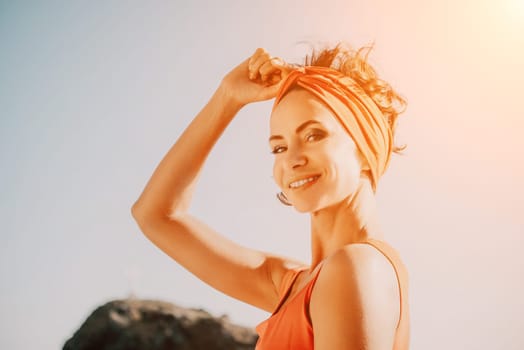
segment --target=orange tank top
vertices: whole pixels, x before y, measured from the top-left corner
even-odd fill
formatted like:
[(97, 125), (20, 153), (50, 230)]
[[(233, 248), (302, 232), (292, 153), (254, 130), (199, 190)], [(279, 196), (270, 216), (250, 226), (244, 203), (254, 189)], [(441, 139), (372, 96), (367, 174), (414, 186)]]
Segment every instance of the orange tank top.
[[(279, 293), (280, 301), (272, 315), (256, 327), (259, 337), (255, 350), (314, 350), (314, 338), (312, 326), (309, 317), (309, 304), (312, 290), (322, 268), (319, 268), (311, 280), (283, 306), (282, 305), (287, 298), (298, 275), (307, 268), (289, 270), (283, 279)], [(400, 291), (400, 316), (396, 331), (393, 350), (408, 350), (410, 334), (408, 295), (408, 276), (407, 271), (396, 250), (383, 241), (368, 238), (364, 243), (370, 244), (382, 253), (391, 263), (396, 273)]]

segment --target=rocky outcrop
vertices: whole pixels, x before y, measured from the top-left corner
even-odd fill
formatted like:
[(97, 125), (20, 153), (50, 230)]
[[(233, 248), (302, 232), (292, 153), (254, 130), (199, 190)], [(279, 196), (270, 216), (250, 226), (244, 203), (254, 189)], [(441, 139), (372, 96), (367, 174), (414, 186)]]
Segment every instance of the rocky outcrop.
[(87, 319), (80, 328), (64, 345), (63, 350), (165, 350), (169, 349), (180, 350), (243, 350), (254, 349), (257, 338), (256, 334), (252, 329), (231, 324), (226, 317), (216, 318), (205, 311), (196, 309), (187, 309), (166, 302), (146, 300), (127, 299), (112, 301), (96, 309)]

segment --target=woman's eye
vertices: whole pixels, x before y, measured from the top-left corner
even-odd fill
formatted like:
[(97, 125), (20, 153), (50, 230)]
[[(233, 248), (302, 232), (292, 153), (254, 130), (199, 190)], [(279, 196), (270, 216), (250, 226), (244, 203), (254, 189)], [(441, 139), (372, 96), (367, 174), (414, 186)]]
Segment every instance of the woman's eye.
[(272, 149), (271, 153), (275, 154), (282, 153), (285, 149), (285, 147), (283, 146), (277, 146)]
[(323, 136), (322, 134), (318, 133), (311, 133), (306, 136), (306, 141), (308, 141), (308, 142), (320, 140)]

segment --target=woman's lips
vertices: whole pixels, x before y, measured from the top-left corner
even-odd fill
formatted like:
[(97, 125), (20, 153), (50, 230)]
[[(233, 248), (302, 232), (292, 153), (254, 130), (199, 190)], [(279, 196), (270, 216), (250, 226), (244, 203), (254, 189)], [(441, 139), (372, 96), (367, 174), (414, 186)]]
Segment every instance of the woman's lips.
[(292, 189), (298, 189), (307, 187), (311, 185), (317, 181), (320, 177), (320, 175), (312, 175), (310, 176), (301, 178), (301, 179), (291, 182), (288, 187)]

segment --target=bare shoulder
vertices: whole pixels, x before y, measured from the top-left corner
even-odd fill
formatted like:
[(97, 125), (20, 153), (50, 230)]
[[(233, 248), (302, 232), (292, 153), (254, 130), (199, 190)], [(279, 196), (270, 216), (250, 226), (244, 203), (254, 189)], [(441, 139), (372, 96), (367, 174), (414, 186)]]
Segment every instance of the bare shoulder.
[(329, 292), (330, 289), (337, 288), (351, 289), (352, 293), (357, 293), (362, 298), (387, 298), (393, 300), (395, 304), (399, 303), (398, 281), (394, 268), (386, 257), (378, 250), (369, 244), (361, 243), (347, 245), (339, 250), (331, 256), (326, 259), (319, 276), (317, 283), (318, 290), (321, 297), (322, 292)]
[(327, 344), (332, 348), (358, 348), (363, 344), (376, 344), (368, 348), (386, 348), (392, 344), (400, 312), (400, 297), (395, 270), (387, 258), (379, 251), (371, 245), (363, 243), (347, 245), (325, 260), (311, 296), (310, 305), (310, 315), (315, 334), (316, 343), (319, 349), (327, 348)]
[[(342, 288), (355, 288), (354, 292), (362, 293), (373, 296), (373, 291), (377, 291), (383, 294), (383, 298), (389, 296), (397, 302), (399, 301), (398, 282), (395, 271), (389, 260), (378, 250), (369, 244), (361, 243), (347, 245), (325, 260), (317, 282), (319, 292), (324, 290), (321, 286), (326, 285), (326, 290), (337, 287)], [(375, 295), (376, 298), (381, 295)]]
[(389, 280), (397, 281), (395, 270), (387, 258), (377, 249), (370, 244), (362, 243), (350, 244), (340, 249), (331, 256), (326, 259), (323, 268), (325, 275), (331, 275), (335, 273), (351, 272), (353, 277), (356, 278), (362, 282), (371, 281), (375, 279), (385, 282)]

